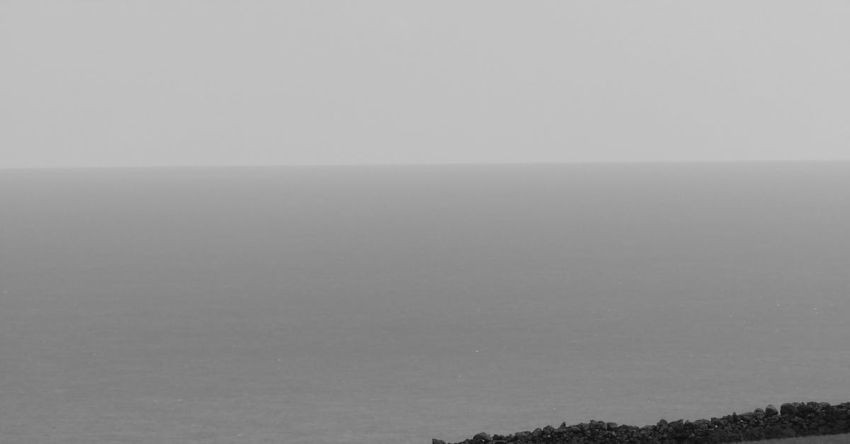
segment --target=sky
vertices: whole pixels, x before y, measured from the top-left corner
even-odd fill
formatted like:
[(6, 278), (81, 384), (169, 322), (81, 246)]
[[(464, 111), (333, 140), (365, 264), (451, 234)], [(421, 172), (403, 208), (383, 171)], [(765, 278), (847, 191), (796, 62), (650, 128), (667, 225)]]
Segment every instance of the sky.
[(849, 160), (850, 153), (850, 2), (781, 0), (510, 1), (406, 0), (319, 1), (201, 0), (0, 0), (0, 168), (100, 166), (336, 164), (798, 160)]

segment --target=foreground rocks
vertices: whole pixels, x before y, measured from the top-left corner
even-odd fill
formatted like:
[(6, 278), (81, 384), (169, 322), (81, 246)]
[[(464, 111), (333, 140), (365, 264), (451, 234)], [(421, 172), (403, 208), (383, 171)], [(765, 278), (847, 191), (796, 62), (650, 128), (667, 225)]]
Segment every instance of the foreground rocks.
[[(688, 421), (680, 420), (669, 422), (662, 420), (655, 425), (639, 427), (597, 421), (569, 426), (564, 423), (556, 428), (551, 426), (505, 436), (480, 433), (458, 444), (583, 444), (587, 443), (618, 444), (624, 443), (635, 444), (649, 443), (672, 444), (707, 444), (737, 442), (779, 438), (850, 433), (850, 403), (831, 405), (827, 403), (810, 402), (782, 404), (778, 410), (772, 405), (747, 413), (730, 415), (725, 417)], [(440, 440), (434, 439), (431, 444), (447, 444)]]

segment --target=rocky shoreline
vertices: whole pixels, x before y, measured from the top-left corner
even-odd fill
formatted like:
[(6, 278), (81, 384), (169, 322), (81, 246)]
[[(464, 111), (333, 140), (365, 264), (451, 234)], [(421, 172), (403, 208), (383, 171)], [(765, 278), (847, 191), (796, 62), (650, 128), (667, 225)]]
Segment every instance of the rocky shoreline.
[[(504, 436), (480, 433), (471, 438), (455, 444), (586, 444), (594, 443), (611, 444), (708, 444), (753, 441), (768, 439), (850, 433), (850, 402), (833, 405), (826, 403), (811, 402), (801, 403), (785, 403), (778, 409), (771, 405), (765, 408), (742, 414), (733, 413), (725, 417), (688, 421), (680, 420), (669, 422), (662, 420), (656, 424), (640, 427), (597, 421), (568, 426), (564, 423), (556, 428), (551, 426)], [(433, 439), (431, 444), (446, 444), (443, 440)]]

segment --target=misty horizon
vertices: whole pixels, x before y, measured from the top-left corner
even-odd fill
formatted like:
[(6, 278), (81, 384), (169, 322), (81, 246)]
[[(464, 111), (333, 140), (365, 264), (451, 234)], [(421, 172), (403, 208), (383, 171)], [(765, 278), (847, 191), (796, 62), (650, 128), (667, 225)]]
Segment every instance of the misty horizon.
[(36, 166), (0, 167), (0, 170), (132, 170), (159, 169), (255, 169), (298, 168), (349, 167), (412, 168), (421, 167), (426, 168), (447, 167), (451, 168), (476, 167), (534, 167), (607, 166), (661, 166), (668, 167), (702, 165), (708, 166), (717, 165), (758, 165), (831, 164), (840, 165), (850, 163), (850, 159), (757, 159), (755, 160), (686, 160), (604, 161), (524, 162), (444, 162), (422, 163), (301, 163), (261, 164), (161, 164), (139, 165), (75, 166)]
[[(772, 404), (769, 435), (848, 430), (850, 420), (807, 428), (784, 402), (850, 402), (850, 81), (850, 2), (845, 0), (645, 1), (399, 1), (0, 0), (0, 443), (79, 444), (215, 443), (382, 444), (458, 442), (479, 432), (502, 434), (601, 419), (610, 439), (632, 439), (608, 423), (642, 425), (747, 412)], [(718, 431), (733, 439), (745, 434), (735, 427)]]

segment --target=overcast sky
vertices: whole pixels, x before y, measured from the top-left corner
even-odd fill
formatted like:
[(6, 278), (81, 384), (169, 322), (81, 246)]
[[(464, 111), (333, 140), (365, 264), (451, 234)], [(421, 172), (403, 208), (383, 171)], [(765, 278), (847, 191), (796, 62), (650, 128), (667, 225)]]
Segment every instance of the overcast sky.
[(72, 1), (0, 0), (0, 167), (57, 166), (368, 163), (660, 161), (788, 159), (850, 159), (850, 1), (680, 1), (440, 1), (76, 0)]

